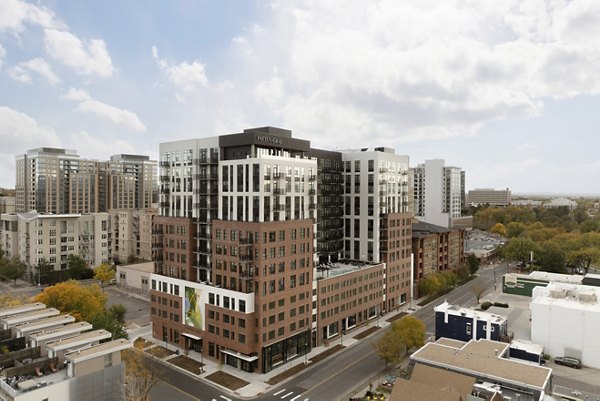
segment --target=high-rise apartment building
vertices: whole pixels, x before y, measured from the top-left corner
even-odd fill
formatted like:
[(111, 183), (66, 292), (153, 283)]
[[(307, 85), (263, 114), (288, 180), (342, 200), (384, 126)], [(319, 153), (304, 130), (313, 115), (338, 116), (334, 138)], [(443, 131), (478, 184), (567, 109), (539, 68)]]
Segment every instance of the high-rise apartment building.
[(145, 208), (151, 206), (156, 196), (156, 162), (150, 161), (147, 156), (127, 155), (117, 155), (112, 157), (110, 161), (101, 161), (81, 158), (74, 150), (54, 148), (36, 148), (16, 157), (16, 213), (23, 213), (35, 210), (41, 213), (86, 213), (105, 212), (110, 209), (131, 208)]
[(444, 160), (436, 159), (432, 160), (427, 160), (423, 163), (412, 169), (414, 198), (414, 211), (415, 217), (421, 221), (448, 228), (452, 226), (453, 220), (461, 218), (461, 211), (463, 206), (465, 194), (465, 174), (459, 167), (444, 166)]
[[(164, 143), (160, 145), (160, 215), (154, 220), (156, 273), (151, 276), (151, 313), (154, 337), (188, 349), (203, 350), (204, 355), (243, 370), (265, 372), (293, 358), (303, 355), (316, 345), (399, 306), (407, 301), (410, 293), (410, 246), (412, 211), (409, 203), (408, 158), (385, 148), (361, 151), (337, 152), (311, 149), (309, 141), (293, 138), (291, 131), (270, 127), (246, 129), (237, 134)], [(348, 281), (357, 290), (346, 300), (340, 300), (341, 288)], [(335, 297), (336, 306), (320, 300)], [(365, 289), (358, 283), (369, 282)], [(317, 281), (317, 269), (322, 273)]]

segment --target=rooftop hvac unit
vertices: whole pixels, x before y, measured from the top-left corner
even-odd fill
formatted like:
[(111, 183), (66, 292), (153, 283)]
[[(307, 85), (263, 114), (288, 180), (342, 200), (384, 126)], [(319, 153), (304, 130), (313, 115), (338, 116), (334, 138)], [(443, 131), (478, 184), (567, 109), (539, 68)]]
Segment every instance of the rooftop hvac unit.
[(579, 297), (580, 302), (591, 303), (596, 303), (597, 301), (597, 297), (595, 293), (581, 293), (580, 292)]
[(562, 289), (551, 289), (549, 294), (551, 298), (565, 298), (566, 296), (566, 290)]

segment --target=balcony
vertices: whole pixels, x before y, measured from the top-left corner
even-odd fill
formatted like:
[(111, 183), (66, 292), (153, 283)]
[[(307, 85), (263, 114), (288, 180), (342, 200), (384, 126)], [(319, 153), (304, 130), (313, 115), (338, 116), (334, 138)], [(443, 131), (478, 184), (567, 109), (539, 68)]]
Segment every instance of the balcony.
[(277, 172), (273, 173), (273, 178), (276, 179), (280, 179), (284, 178), (284, 173), (280, 172)]
[(277, 195), (284, 195), (286, 194), (286, 190), (283, 188), (274, 188), (273, 191), (274, 194)]

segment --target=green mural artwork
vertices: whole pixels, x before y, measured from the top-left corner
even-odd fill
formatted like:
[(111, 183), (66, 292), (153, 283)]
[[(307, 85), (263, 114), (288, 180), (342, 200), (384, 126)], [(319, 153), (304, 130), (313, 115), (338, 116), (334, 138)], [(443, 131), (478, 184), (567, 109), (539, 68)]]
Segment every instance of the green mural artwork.
[(201, 296), (202, 290), (189, 287), (185, 287), (185, 320), (186, 324), (194, 327), (202, 330), (202, 321), (201, 300)]

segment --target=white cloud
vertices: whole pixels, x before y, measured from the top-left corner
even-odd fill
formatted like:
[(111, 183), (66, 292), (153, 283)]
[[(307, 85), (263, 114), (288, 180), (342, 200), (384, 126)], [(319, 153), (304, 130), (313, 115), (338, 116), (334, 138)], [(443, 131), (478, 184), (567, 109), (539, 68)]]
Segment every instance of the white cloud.
[(108, 77), (112, 76), (114, 69), (104, 41), (100, 39), (94, 39), (90, 40), (85, 43), (69, 32), (61, 30), (51, 29), (44, 29), (44, 41), (47, 53), (57, 60), (70, 67), (74, 68), (77, 74), (91, 76)]
[(97, 136), (85, 131), (69, 134), (68, 139), (69, 146), (77, 150), (79, 154), (87, 158), (96, 158), (102, 160), (108, 159), (110, 155), (123, 153), (138, 154), (139, 150), (131, 142), (118, 138), (107, 140), (107, 138)]
[(67, 94), (61, 96), (62, 99), (74, 101), (78, 101), (82, 102), (84, 101), (91, 100), (91, 96), (85, 91), (80, 89), (70, 88)]
[(196, 60), (191, 63), (185, 61), (178, 64), (175, 64), (164, 58), (159, 58), (157, 46), (152, 46), (152, 54), (155, 61), (161, 70), (163, 70), (171, 83), (184, 92), (189, 92), (201, 87), (206, 87), (208, 84), (208, 79), (205, 72), (204, 64)]
[[(394, 146), (402, 142), (475, 135), (482, 126), (491, 121), (510, 118), (526, 118), (540, 114), (547, 99), (600, 94), (600, 75), (596, 72), (600, 59), (600, 2), (592, 0), (566, 2), (549, 0), (508, 0), (501, 2), (437, 2), (382, 0), (369, 2), (358, 7), (351, 0), (296, 2), (293, 7), (273, 7), (272, 19), (262, 23), (260, 29), (250, 28), (232, 39), (231, 50), (235, 55), (234, 65), (244, 65), (244, 71), (237, 71), (236, 88), (245, 90), (264, 110), (259, 110), (247, 101), (244, 108), (271, 117), (281, 116), (283, 125), (314, 134), (317, 146), (336, 147), (351, 132), (357, 141), (366, 140), (365, 147), (376, 140)], [(274, 66), (280, 67), (277, 75), (270, 74)]]
[(276, 76), (274, 76), (268, 80), (263, 81), (256, 85), (254, 91), (254, 95), (257, 100), (262, 104), (267, 105), (273, 108), (279, 104), (283, 98), (285, 94), (285, 84), (283, 80)]
[(122, 126), (135, 131), (145, 132), (146, 128), (137, 115), (131, 111), (112, 106), (96, 100), (91, 97), (86, 91), (73, 88), (70, 88), (67, 94), (60, 97), (63, 99), (78, 102), (77, 111), (87, 113), (91, 113), (103, 118), (107, 119), (116, 125)]
[(32, 83), (32, 78), (31, 73), (34, 72), (46, 79), (49, 84), (54, 86), (62, 81), (54, 73), (49, 65), (43, 58), (35, 58), (33, 59), (22, 63), (9, 69), (9, 75), (16, 80), (25, 83)]
[(48, 28), (64, 28), (64, 24), (56, 18), (52, 11), (42, 6), (39, 6), (18, 0), (3, 0), (0, 4), (0, 31), (16, 33), (22, 32), (25, 28), (25, 24), (29, 23)]
[(51, 146), (56, 146), (60, 144), (58, 136), (51, 130), (42, 126), (35, 120), (29, 116), (5, 106), (0, 106), (0, 142), (2, 145), (0, 148), (0, 153), (13, 155), (23, 153), (28, 149), (32, 147)]

